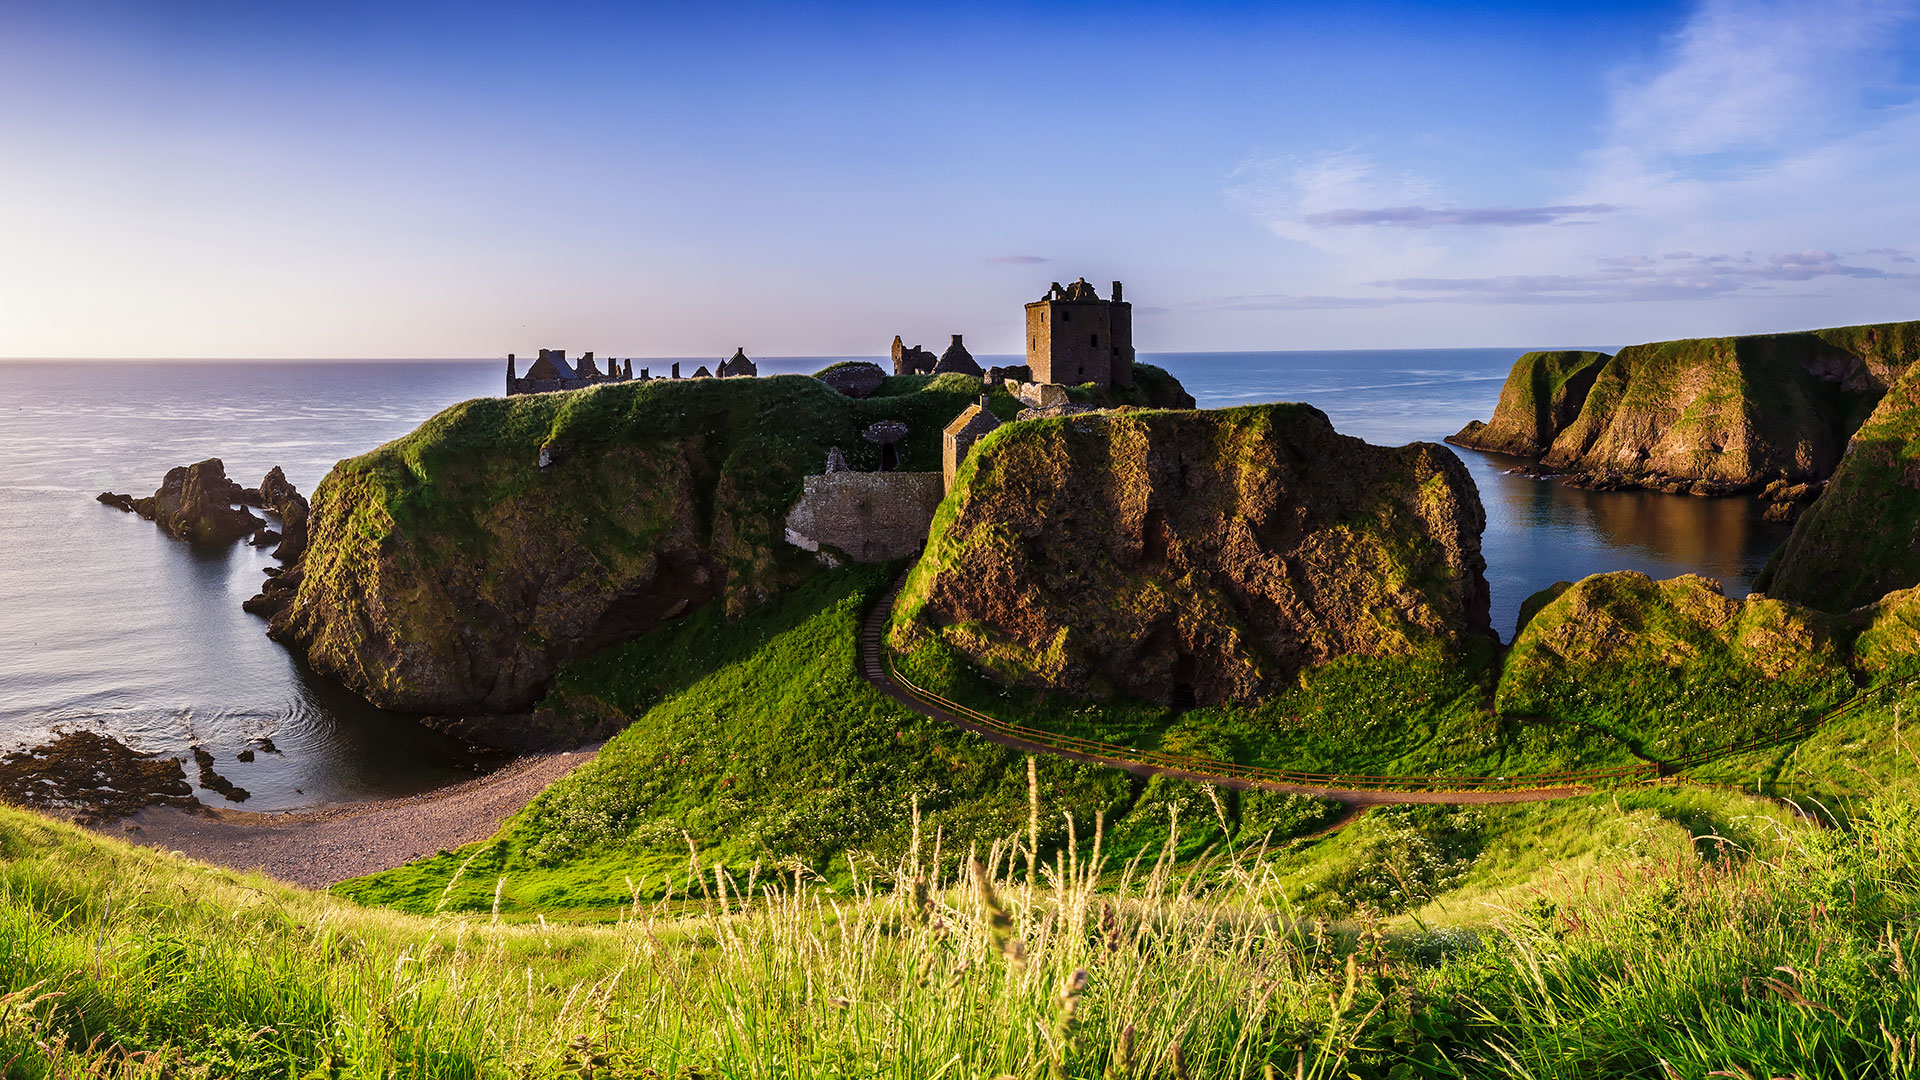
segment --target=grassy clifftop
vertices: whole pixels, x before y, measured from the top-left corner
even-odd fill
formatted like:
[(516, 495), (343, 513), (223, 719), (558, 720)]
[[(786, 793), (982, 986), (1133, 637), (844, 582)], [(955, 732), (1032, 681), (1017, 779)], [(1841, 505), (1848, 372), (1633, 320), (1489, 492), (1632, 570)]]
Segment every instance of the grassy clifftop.
[[(382, 706), (421, 711), (523, 710), (536, 700), (559, 662), (627, 639), (713, 599), (735, 616), (821, 569), (815, 558), (782, 542), (781, 524), (807, 473), (820, 471), (830, 446), (840, 446), (855, 467), (877, 468), (879, 449), (858, 434), (878, 419), (900, 420), (910, 428), (901, 459), (905, 469), (937, 470), (941, 428), (980, 393), (977, 380), (936, 378), (864, 400), (849, 400), (810, 377), (632, 382), (573, 392), (470, 401), (448, 409), (402, 439), (337, 465), (314, 493), (310, 550), (294, 573), (298, 591), (271, 623), (275, 635), (305, 650), (312, 665)], [(1002, 393), (997, 406), (1010, 415), (1018, 407)]]
[(1693, 575), (1658, 582), (1636, 571), (1594, 575), (1567, 587), (1555, 587), (1517, 633), (1498, 685), (1496, 704), (1502, 713), (1576, 722), (1611, 733), (1649, 757), (1668, 761), (1815, 716), (1856, 693), (1848, 662), (1855, 628), (1831, 616), (1773, 599), (1728, 599), (1715, 582)]

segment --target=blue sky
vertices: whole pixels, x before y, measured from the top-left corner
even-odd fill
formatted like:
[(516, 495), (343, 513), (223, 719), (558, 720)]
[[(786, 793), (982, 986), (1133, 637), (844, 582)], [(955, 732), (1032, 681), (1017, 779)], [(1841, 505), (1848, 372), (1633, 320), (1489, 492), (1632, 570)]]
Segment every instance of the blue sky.
[(0, 356), (486, 356), (548, 345), (634, 356), (881, 353), (895, 334), (935, 346), (958, 331), (980, 352), (1018, 351), (1021, 305), (1055, 280), (1126, 281), (1143, 350), (1598, 344), (1920, 317), (1920, 2), (1605, 5), (891, 5), (816, 7), (446, 4), (0, 3)]

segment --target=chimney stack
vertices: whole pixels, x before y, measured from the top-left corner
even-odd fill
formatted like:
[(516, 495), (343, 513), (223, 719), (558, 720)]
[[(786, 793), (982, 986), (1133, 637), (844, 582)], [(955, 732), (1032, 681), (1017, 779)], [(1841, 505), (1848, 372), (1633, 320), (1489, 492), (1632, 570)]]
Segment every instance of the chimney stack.
[(672, 372), (671, 377), (674, 379), (680, 379), (680, 364), (676, 362), (672, 366)]
[(515, 354), (510, 353), (508, 357), (507, 370), (507, 376), (510, 381), (517, 377), (515, 372), (516, 360)]
[(1117, 303), (1122, 302), (1122, 282), (1115, 280), (1112, 284), (1112, 302)]

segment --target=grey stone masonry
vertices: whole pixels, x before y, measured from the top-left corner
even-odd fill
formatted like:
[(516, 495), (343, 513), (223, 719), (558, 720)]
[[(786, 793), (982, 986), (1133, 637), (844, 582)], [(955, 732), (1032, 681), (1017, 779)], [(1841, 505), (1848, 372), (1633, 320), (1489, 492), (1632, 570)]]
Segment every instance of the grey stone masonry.
[(943, 492), (941, 473), (835, 471), (803, 477), (803, 494), (789, 512), (785, 527), (785, 541), (807, 550), (835, 549), (857, 562), (876, 562), (913, 555), (924, 545)]

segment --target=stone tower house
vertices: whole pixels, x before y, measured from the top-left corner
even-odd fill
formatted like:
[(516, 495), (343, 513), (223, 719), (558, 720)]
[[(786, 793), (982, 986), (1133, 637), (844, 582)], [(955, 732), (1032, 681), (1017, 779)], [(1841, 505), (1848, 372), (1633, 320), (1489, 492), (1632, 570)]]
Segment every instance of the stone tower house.
[(943, 448), (943, 491), (951, 491), (960, 465), (977, 441), (1000, 426), (1000, 421), (989, 409), (989, 396), (983, 393), (978, 404), (968, 406), (944, 429)]
[(1111, 300), (1101, 300), (1093, 287), (1083, 278), (1064, 288), (1056, 281), (1042, 299), (1026, 305), (1027, 359), (1034, 382), (1076, 385), (1090, 382), (1101, 387), (1131, 387), (1134, 356), (1130, 304), (1122, 301), (1122, 282), (1114, 281)]

